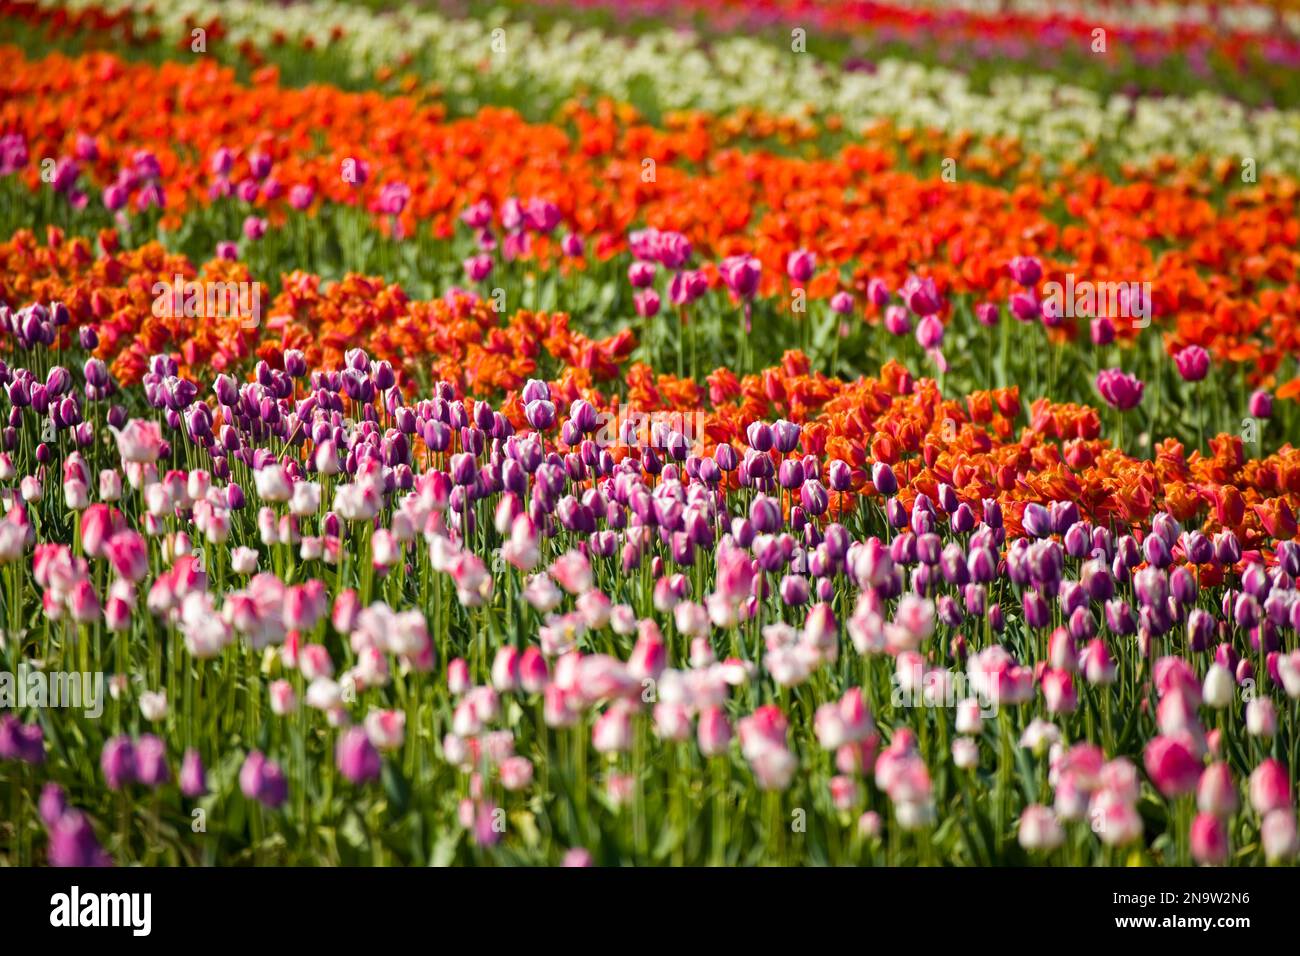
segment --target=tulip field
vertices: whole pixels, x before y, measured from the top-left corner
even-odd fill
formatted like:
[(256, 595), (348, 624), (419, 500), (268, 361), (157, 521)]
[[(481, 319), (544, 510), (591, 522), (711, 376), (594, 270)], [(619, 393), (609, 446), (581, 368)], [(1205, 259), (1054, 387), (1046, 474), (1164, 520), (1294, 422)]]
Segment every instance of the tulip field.
[(379, 0), (0, 0), (0, 864), (24, 866), (1285, 866), (1300, 858), (1300, 4), (1290, 0), (881, 0), (594, 0), (401, 4)]

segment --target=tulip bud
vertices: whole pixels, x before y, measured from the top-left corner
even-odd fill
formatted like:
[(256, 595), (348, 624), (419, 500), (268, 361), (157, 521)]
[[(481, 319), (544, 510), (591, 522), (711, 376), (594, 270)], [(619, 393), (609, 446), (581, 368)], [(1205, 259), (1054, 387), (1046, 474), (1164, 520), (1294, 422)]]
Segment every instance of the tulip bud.
[(1232, 702), (1236, 688), (1236, 683), (1231, 673), (1218, 663), (1213, 663), (1208, 670), (1202, 688), (1202, 699), (1205, 705), (1216, 710), (1229, 706)]
[(1223, 865), (1227, 860), (1229, 851), (1227, 830), (1220, 818), (1210, 813), (1199, 813), (1192, 824), (1190, 836), (1191, 852), (1194, 859), (1204, 865)]
[(1237, 812), (1240, 802), (1237, 790), (1233, 781), (1230, 768), (1225, 763), (1217, 762), (1207, 767), (1202, 773), (1197, 789), (1197, 804), (1200, 811), (1226, 818), (1230, 817)]

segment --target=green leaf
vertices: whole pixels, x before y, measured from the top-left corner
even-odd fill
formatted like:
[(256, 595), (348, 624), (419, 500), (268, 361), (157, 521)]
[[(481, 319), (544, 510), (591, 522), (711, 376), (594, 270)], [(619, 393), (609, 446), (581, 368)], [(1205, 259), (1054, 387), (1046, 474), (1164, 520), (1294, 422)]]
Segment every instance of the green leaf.
[(382, 762), (381, 779), (384, 792), (395, 813), (399, 815), (405, 812), (409, 805), (411, 791), (409, 783), (394, 760), (386, 760)]
[(430, 861), (430, 866), (441, 867), (450, 866), (454, 860), (456, 852), (460, 839), (460, 831), (454, 831), (443, 834), (434, 846)]

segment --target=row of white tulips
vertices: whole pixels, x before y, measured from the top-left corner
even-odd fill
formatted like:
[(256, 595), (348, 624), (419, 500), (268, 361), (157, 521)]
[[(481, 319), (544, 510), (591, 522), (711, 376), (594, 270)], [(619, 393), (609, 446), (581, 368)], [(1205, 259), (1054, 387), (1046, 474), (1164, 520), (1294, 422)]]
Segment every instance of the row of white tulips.
[(224, 42), (262, 44), (278, 30), (294, 42), (312, 38), (318, 46), (340, 45), (356, 79), (413, 56), (422, 75), (445, 86), (451, 96), (470, 97), (485, 74), (497, 83), (527, 92), (531, 102), (544, 107), (583, 89), (625, 100), (648, 86), (661, 109), (700, 109), (719, 114), (749, 106), (784, 115), (806, 116), (809, 109), (841, 116), (855, 129), (885, 117), (904, 128), (966, 130), (981, 136), (1018, 137), (1025, 149), (1052, 164), (1079, 158), (1090, 144), (1115, 160), (1145, 164), (1160, 156), (1251, 159), (1258, 173), (1300, 173), (1300, 110), (1253, 110), (1216, 94), (1157, 98), (1108, 97), (1043, 76), (999, 78), (988, 92), (974, 90), (961, 72), (893, 59), (882, 60), (874, 72), (844, 72), (816, 58), (816, 36), (810, 36), (804, 53), (742, 36), (705, 45), (690, 31), (663, 30), (628, 39), (560, 23), (541, 32), (500, 12), (483, 19), (455, 19), (410, 6), (386, 15), (337, 0), (318, 0), (282, 7), (247, 1), (171, 0), (164, 5), (148, 0), (65, 0), (64, 5), (129, 10), (140, 25), (156, 27), (171, 41), (190, 33), (190, 24), (219, 16), (229, 35)]
[(1167, 29), (1187, 25), (1216, 25), (1221, 29), (1238, 32), (1267, 33), (1276, 29), (1279, 20), (1293, 32), (1300, 32), (1300, 9), (1285, 9), (1282, 3), (1226, 2), (1180, 2), (1176, 0), (1138, 0), (1134, 2), (1118, 2), (1114, 0), (890, 0), (890, 5), (919, 10), (955, 10), (984, 15), (1013, 14), (1024, 16), (1069, 18), (1102, 25), (1137, 28)]

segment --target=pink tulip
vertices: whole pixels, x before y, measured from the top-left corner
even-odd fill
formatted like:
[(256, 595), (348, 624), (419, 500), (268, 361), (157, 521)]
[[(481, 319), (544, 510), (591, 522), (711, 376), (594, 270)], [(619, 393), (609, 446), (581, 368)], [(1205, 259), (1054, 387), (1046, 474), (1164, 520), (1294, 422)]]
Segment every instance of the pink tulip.
[(1189, 345), (1175, 354), (1174, 359), (1179, 375), (1187, 382), (1198, 382), (1205, 378), (1209, 368), (1210, 358), (1209, 353), (1202, 347), (1195, 345)]
[(1291, 788), (1286, 769), (1279, 761), (1270, 757), (1261, 762), (1252, 773), (1249, 780), (1249, 789), (1250, 801), (1256, 812), (1263, 816), (1275, 810), (1292, 810)]
[(731, 740), (731, 729), (724, 710), (720, 707), (709, 707), (699, 714), (697, 729), (697, 740), (701, 754), (707, 758), (722, 756), (726, 754)]
[(761, 271), (761, 265), (758, 260), (748, 255), (738, 255), (724, 259), (719, 265), (719, 272), (724, 282), (735, 299), (739, 300), (751, 298), (757, 292)]
[(1145, 766), (1148, 774), (1159, 791), (1169, 799), (1195, 791), (1201, 772), (1201, 765), (1182, 741), (1165, 736), (1157, 736), (1147, 743), (1144, 753)]
[(1202, 865), (1221, 865), (1227, 862), (1229, 850), (1227, 831), (1221, 818), (1212, 814), (1203, 812), (1197, 815), (1192, 824), (1190, 836), (1192, 858)]
[(816, 269), (816, 254), (803, 249), (793, 251), (788, 255), (786, 267), (788, 276), (797, 283), (804, 283), (811, 279)]
[(162, 450), (163, 440), (161, 429), (157, 421), (140, 419), (131, 419), (123, 429), (113, 431), (119, 453), (124, 463), (152, 463), (158, 460)]
[(1114, 408), (1121, 411), (1130, 410), (1141, 402), (1144, 388), (1144, 384), (1135, 377), (1116, 368), (1100, 371), (1096, 378), (1096, 386), (1103, 399)]

